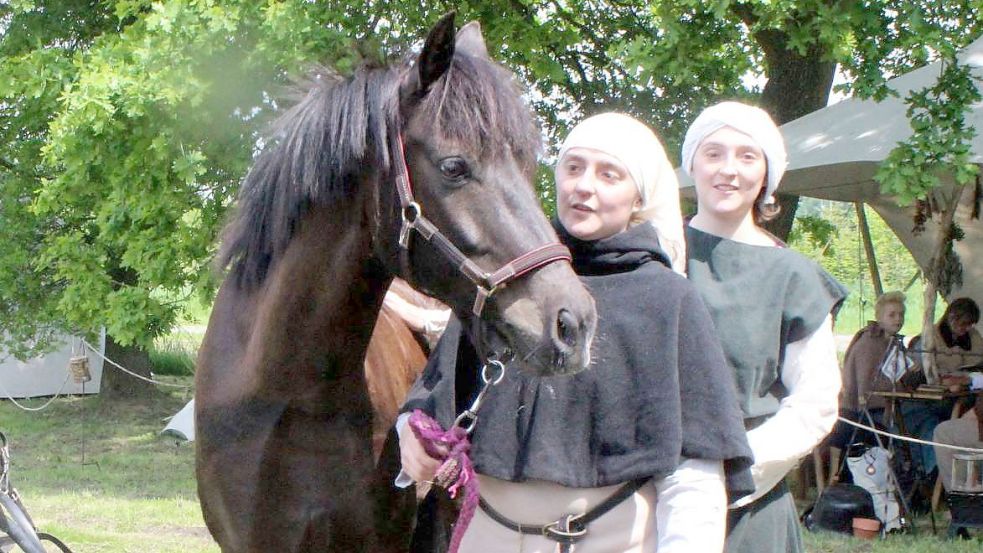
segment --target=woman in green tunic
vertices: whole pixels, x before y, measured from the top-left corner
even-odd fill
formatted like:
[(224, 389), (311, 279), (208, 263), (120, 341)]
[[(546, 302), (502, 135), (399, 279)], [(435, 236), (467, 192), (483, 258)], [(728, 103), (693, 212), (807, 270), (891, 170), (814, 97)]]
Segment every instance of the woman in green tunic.
[(752, 468), (756, 492), (729, 506), (727, 553), (802, 552), (801, 536), (794, 504), (783, 479), (787, 472), (827, 434), (836, 420), (840, 377), (832, 331), (833, 315), (845, 296), (844, 288), (813, 262), (791, 250), (758, 225), (778, 213), (773, 196), (787, 163), (784, 142), (776, 125), (762, 109), (735, 102), (723, 102), (701, 112), (687, 132), (682, 151), (683, 167), (695, 180), (698, 208), (686, 231), (689, 276), (706, 303), (734, 375), (755, 464)]

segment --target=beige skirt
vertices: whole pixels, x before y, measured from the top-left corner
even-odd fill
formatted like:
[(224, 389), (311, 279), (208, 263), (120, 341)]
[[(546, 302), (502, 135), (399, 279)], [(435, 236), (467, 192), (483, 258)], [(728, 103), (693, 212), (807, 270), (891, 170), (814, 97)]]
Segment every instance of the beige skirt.
[[(532, 525), (544, 525), (555, 521), (568, 514), (581, 514), (601, 503), (619, 489), (620, 485), (598, 488), (569, 488), (545, 481), (509, 482), (478, 474), (481, 495), (492, 508), (516, 523)], [(584, 538), (575, 544), (575, 553), (655, 553), (657, 545), (656, 520), (655, 516), (656, 490), (651, 480), (633, 495), (591, 523)], [(558, 543), (543, 536), (521, 534), (497, 523), (479, 508), (465, 533), (460, 549), (461, 553), (554, 553), (558, 548)]]

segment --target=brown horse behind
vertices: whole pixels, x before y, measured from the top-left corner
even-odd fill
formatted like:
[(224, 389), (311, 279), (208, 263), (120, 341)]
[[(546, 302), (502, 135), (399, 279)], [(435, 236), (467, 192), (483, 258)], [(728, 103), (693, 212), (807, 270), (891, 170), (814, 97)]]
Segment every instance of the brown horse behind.
[[(402, 279), (395, 279), (390, 286), (380, 312), (367, 350), (365, 362), (365, 377), (374, 413), (373, 430), (373, 456), (378, 460), (385, 441), (408, 391), (426, 364), (430, 341), (438, 337), (434, 331), (428, 335), (418, 323), (413, 329), (401, 311), (400, 304), (407, 304), (410, 308), (439, 318), (448, 308), (438, 301), (414, 290)], [(390, 300), (394, 295), (396, 300), (391, 304)]]

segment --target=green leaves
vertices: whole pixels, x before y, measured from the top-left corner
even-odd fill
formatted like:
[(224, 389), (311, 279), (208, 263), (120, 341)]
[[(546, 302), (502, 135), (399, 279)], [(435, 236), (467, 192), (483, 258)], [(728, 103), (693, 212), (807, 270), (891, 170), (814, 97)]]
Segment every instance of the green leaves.
[[(662, 2), (574, 0), (465, 0), (457, 3), (368, 0), (359, 4), (300, 0), (21, 0), (0, 5), (0, 20), (8, 24), (0, 38), (0, 224), (0, 329), (19, 353), (40, 345), (49, 328), (91, 331), (105, 325), (118, 342), (146, 344), (172, 324), (183, 296), (215, 288), (209, 265), (219, 230), (259, 138), (289, 80), (319, 61), (345, 73), (363, 60), (403, 56), (439, 15), (453, 6), (462, 21), (479, 19), (491, 54), (517, 73), (543, 123), (547, 144), (555, 145), (572, 122), (602, 109), (629, 112), (650, 124), (663, 139), (672, 158), (688, 124), (703, 106), (727, 98), (761, 99), (781, 118), (791, 118), (825, 103), (828, 85), (808, 73), (836, 61), (846, 78), (843, 89), (865, 97), (886, 97), (885, 80), (940, 55), (947, 59), (981, 30), (978, 0), (900, 3), (875, 0), (862, 3), (821, 0), (666, 0)], [(939, 87), (910, 97), (914, 134), (912, 143), (892, 154), (880, 176), (885, 190), (909, 202), (933, 188), (944, 170), (963, 182), (976, 174), (965, 146), (973, 131), (965, 126), (966, 107), (977, 101), (966, 74), (953, 69)], [(544, 168), (536, 180), (545, 205), (552, 209), (550, 172)]]
[[(319, 57), (327, 42), (342, 51), (340, 35), (316, 19), (329, 10), (301, 1), (260, 3), (243, 1), (177, 0), (160, 2), (124, 1), (99, 5), (103, 12), (84, 16), (41, 2), (15, 17), (0, 43), (0, 52), (16, 52), (6, 56), (0, 70), (0, 125), (7, 143), (0, 146), (0, 160), (9, 160), (7, 171), (0, 173), (0, 206), (7, 208), (1, 223), (15, 231), (10, 242), (0, 243), (0, 296), (6, 299), (0, 314), (0, 327), (19, 342), (48, 325), (85, 332), (105, 326), (118, 342), (146, 345), (172, 325), (181, 305), (173, 300), (190, 290), (214, 288), (209, 262), (219, 229), (249, 160), (257, 137), (286, 74)], [(43, 23), (46, 34), (29, 45), (27, 35)], [(46, 46), (70, 43), (83, 46), (75, 50)], [(68, 18), (68, 24), (54, 25), (55, 16)]]
[(881, 185), (882, 192), (897, 196), (900, 205), (910, 205), (917, 200), (926, 198), (941, 182), (942, 175), (952, 175), (957, 185), (969, 184), (978, 173), (978, 167), (971, 162), (970, 144), (977, 131), (967, 124), (966, 117), (981, 99), (976, 80), (969, 67), (960, 65), (953, 54), (944, 61), (943, 70), (937, 82), (926, 89), (913, 91), (905, 100), (908, 105), (907, 113), (913, 132), (912, 136), (894, 149), (879, 169), (875, 178)]

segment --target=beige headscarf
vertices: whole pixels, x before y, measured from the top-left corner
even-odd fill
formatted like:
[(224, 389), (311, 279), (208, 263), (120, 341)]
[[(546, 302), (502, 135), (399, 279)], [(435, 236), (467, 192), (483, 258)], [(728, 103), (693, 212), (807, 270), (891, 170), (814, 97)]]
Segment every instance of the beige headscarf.
[(633, 215), (630, 225), (646, 222), (654, 226), (658, 234), (661, 248), (669, 255), (673, 270), (685, 275), (685, 245), (677, 179), (661, 143), (651, 129), (643, 123), (625, 114), (610, 112), (589, 117), (573, 128), (560, 148), (558, 160), (571, 148), (586, 148), (602, 152), (618, 159), (628, 170), (639, 191), (642, 206)]
[(787, 153), (781, 132), (768, 113), (759, 108), (738, 102), (726, 101), (706, 108), (692, 123), (686, 134), (682, 149), (682, 166), (688, 175), (692, 174), (693, 162), (697, 148), (707, 136), (724, 127), (730, 127), (754, 139), (762, 150), (765, 156), (767, 165), (767, 174), (766, 193), (761, 203), (768, 204), (774, 203), (774, 194), (787, 167)]

